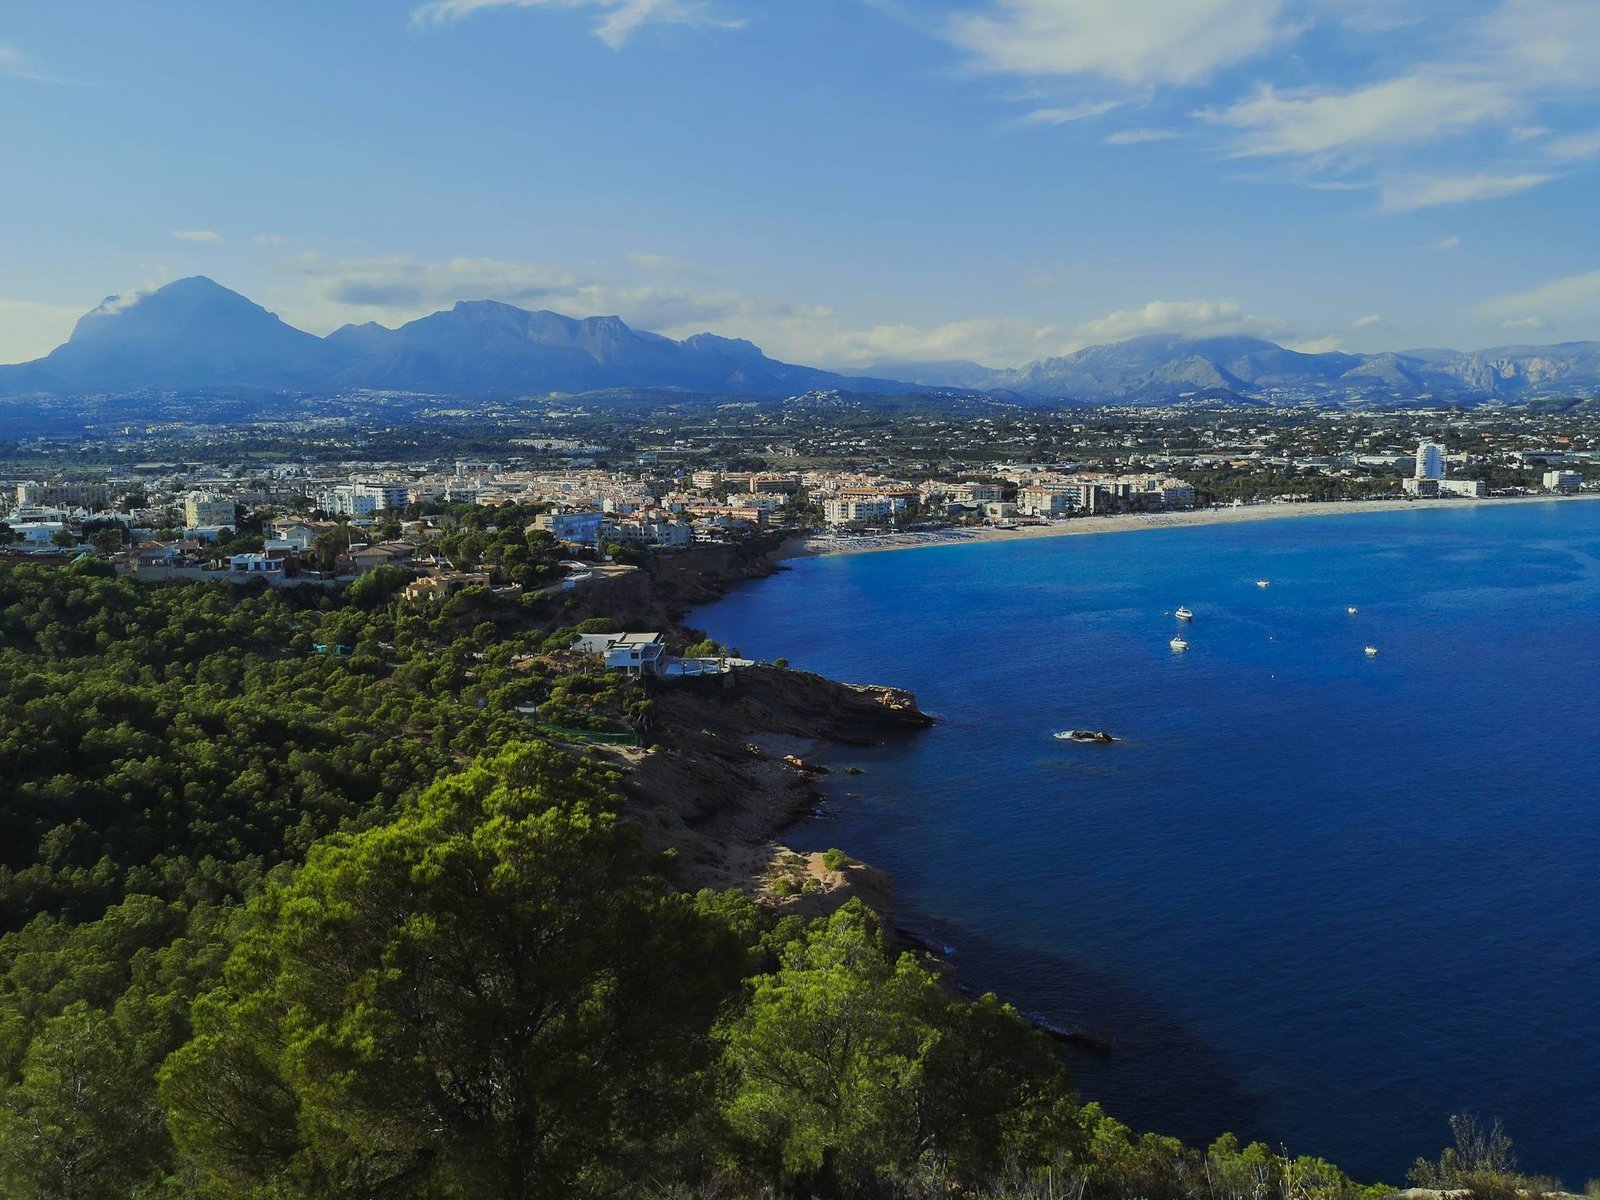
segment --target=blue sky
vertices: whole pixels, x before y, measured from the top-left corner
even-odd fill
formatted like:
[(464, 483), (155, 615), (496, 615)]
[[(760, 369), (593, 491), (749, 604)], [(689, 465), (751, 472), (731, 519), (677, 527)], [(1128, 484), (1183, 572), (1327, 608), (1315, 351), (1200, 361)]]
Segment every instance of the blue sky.
[(580, 315), (610, 313), (677, 337), (704, 329), (750, 338), (782, 358), (849, 367), (890, 359), (969, 358), (1004, 366), (1146, 332), (1248, 332), (1309, 348), (1466, 347), (1600, 337), (1600, 0), (408, 0), (282, 0), (274, 5), (164, 4), (156, 0), (9, 0), (0, 14), (0, 99), (7, 163), (0, 206), (0, 362), (45, 353), (101, 298), (204, 272), (316, 333), (364, 319), (393, 325), (464, 298), (493, 298)]

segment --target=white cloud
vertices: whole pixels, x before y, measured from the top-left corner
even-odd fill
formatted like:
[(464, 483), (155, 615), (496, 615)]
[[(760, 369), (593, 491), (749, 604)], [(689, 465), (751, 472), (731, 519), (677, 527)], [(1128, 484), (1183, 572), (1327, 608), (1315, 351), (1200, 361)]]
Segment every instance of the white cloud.
[(814, 353), (815, 360), (843, 369), (860, 369), (878, 362), (893, 360), (932, 361), (967, 360), (990, 365), (1017, 365), (1061, 352), (1061, 332), (1053, 325), (1016, 318), (982, 318), (947, 323), (927, 330), (907, 324), (885, 324), (861, 331), (817, 331), (823, 334)]
[(251, 241), (254, 245), (268, 247), (279, 247), (287, 244), (289, 239), (280, 235), (264, 234), (259, 234), (252, 237)]
[(1501, 321), (1501, 328), (1516, 330), (1540, 330), (1545, 328), (1545, 322), (1539, 317), (1531, 315), (1523, 318)]
[(411, 18), (414, 26), (441, 25), (484, 11), (502, 8), (592, 10), (600, 17), (595, 27), (596, 34), (614, 49), (620, 48), (633, 33), (648, 23), (655, 23), (737, 28), (745, 23), (741, 20), (717, 18), (704, 0), (432, 0), (412, 10)]
[(207, 229), (177, 229), (172, 232), (172, 237), (180, 242), (203, 244), (219, 244), (225, 241), (224, 237), (216, 231)]
[(1298, 340), (1285, 340), (1281, 342), (1284, 348), (1304, 354), (1313, 355), (1327, 353), (1341, 349), (1343, 345), (1342, 339), (1334, 334), (1320, 337)]
[(29, 59), (20, 50), (8, 45), (0, 44), (0, 75), (31, 82), (61, 85), (69, 82), (43, 73), (33, 67)]
[(1120, 106), (1118, 100), (1109, 102), (1087, 103), (1070, 107), (1058, 107), (1037, 109), (1018, 119), (1017, 124), (1025, 126), (1056, 126), (1099, 116)]
[[(972, 68), (1024, 80), (1032, 107), (1017, 123), (1044, 126), (1082, 118), (1098, 105), (1056, 105), (1046, 96), (1060, 80), (1126, 87), (1124, 102), (1159, 111), (1158, 128), (1117, 131), (1103, 140), (1122, 146), (1185, 136), (1162, 92), (1181, 88), (1204, 97), (1190, 111), (1226, 155), (1277, 159), (1285, 165), (1262, 179), (1311, 187), (1373, 189), (1387, 181), (1385, 211), (1498, 198), (1546, 181), (1553, 164), (1600, 160), (1600, 133), (1571, 128), (1579, 107), (1600, 96), (1600, 0), (1475, 0), (1471, 5), (1438, 0), (945, 0), (954, 13), (932, 27), (966, 54)], [(1235, 84), (1245, 65), (1260, 84), (1244, 94)], [(1269, 54), (1301, 39), (1309, 44), (1305, 54)], [(899, 0), (867, 0), (885, 8), (909, 8)], [(1408, 176), (1433, 177), (1428, 186)]]
[(682, 261), (667, 255), (647, 252), (634, 252), (626, 256), (628, 262), (636, 268), (653, 275), (673, 277), (685, 280), (695, 279), (704, 281), (712, 278), (715, 273), (702, 268)]
[(1450, 251), (1459, 248), (1462, 243), (1461, 238), (1457, 235), (1450, 235), (1445, 237), (1438, 242), (1426, 248), (1441, 251)]
[(1377, 313), (1371, 313), (1356, 318), (1351, 321), (1352, 328), (1359, 329), (1364, 329), (1373, 327), (1379, 325), (1382, 321), (1382, 316)]
[(1546, 173), (1525, 173), (1508, 176), (1483, 174), (1445, 177), (1414, 176), (1386, 183), (1382, 186), (1382, 206), (1385, 211), (1400, 212), (1443, 205), (1491, 200), (1513, 195), (1545, 183), (1555, 177)]
[(44, 356), (68, 338), (77, 320), (89, 309), (89, 305), (60, 305), (12, 300), (0, 300), (0, 363), (24, 362)]
[(684, 264), (668, 256), (643, 252), (628, 254), (628, 260), (636, 266), (650, 271), (668, 274), (680, 273), (688, 269)]
[[(1600, 157), (1600, 130), (1555, 136), (1545, 123), (1529, 118), (1565, 113), (1600, 90), (1592, 64), (1600, 54), (1600, 4), (1592, 0), (1496, 0), (1477, 13), (1446, 5), (1418, 20), (1426, 7), (1407, 0), (1301, 0), (1301, 4), (1324, 7), (1319, 24), (1331, 18), (1371, 38), (1372, 57), (1396, 48), (1394, 31), (1415, 25), (1403, 57), (1413, 65), (1353, 85), (1328, 78), (1287, 89), (1266, 84), (1249, 96), (1200, 110), (1196, 116), (1225, 133), (1227, 149), (1234, 155), (1282, 158), (1298, 164), (1301, 183), (1350, 182), (1353, 174), (1364, 185), (1408, 170), (1437, 176), (1435, 186), (1403, 181), (1386, 189), (1386, 211), (1498, 198), (1546, 181), (1549, 160), (1575, 162)], [(1497, 153), (1468, 138), (1492, 129), (1505, 135)], [(1431, 151), (1425, 167), (1418, 166), (1418, 151)]]
[[(1269, 336), (1284, 325), (1245, 315), (1236, 303), (1203, 301), (1162, 303), (1103, 317), (1071, 330), (1040, 320), (1018, 317), (980, 317), (923, 327), (903, 322), (853, 328), (829, 307), (772, 300), (731, 289), (663, 286), (640, 280), (595, 278), (548, 266), (463, 258), (430, 264), (398, 256), (348, 260), (305, 254), (291, 257), (285, 281), (261, 300), (292, 324), (323, 334), (346, 323), (374, 321), (393, 327), (467, 299), (490, 299), (577, 316), (617, 313), (633, 327), (679, 338), (706, 330), (752, 340), (771, 355), (791, 361), (857, 370), (886, 359), (971, 359), (988, 365), (1009, 366), (1068, 352), (1094, 341), (1114, 340), (1159, 329), (1193, 333), (1254, 332)], [(631, 267), (642, 272), (670, 263), (691, 279), (703, 272), (660, 255), (629, 255)]]
[(1182, 136), (1175, 131), (1151, 128), (1136, 128), (1113, 133), (1104, 139), (1105, 143), (1111, 145), (1130, 145), (1171, 140)]
[(1595, 87), (1594, 60), (1600, 53), (1600, 7), (1591, 0), (1506, 0), (1481, 20), (1476, 31), (1482, 48), (1480, 53), (1493, 59), (1493, 67), (1508, 77), (1518, 77), (1524, 86), (1546, 91), (1567, 86), (1591, 91)]
[(457, 258), (441, 263), (422, 263), (399, 255), (342, 261), (307, 253), (290, 260), (294, 282), (273, 292), (270, 306), (292, 323), (322, 334), (346, 323), (372, 321), (394, 326), (453, 305), (459, 300), (495, 300), (528, 308), (543, 308), (573, 316), (619, 315), (633, 327), (679, 337), (708, 330), (760, 340), (776, 336), (777, 344), (832, 317), (826, 308), (762, 300), (730, 289), (701, 290), (581, 276), (558, 268), (488, 259)]
[(1153, 301), (1139, 308), (1118, 310), (1076, 326), (1072, 332), (1070, 350), (1089, 345), (1120, 341), (1150, 333), (1182, 334), (1189, 336), (1216, 336), (1234, 334), (1272, 336), (1284, 333), (1284, 322), (1246, 314), (1238, 303), (1230, 300), (1197, 299), (1185, 301)]
[(1253, 96), (1224, 109), (1201, 111), (1202, 119), (1240, 131), (1233, 147), (1236, 154), (1250, 156), (1287, 155), (1323, 160), (1382, 147), (1395, 147), (1424, 142), (1510, 115), (1518, 104), (1499, 84), (1415, 74), (1344, 92), (1321, 90), (1282, 92), (1265, 86)]
[(1554, 139), (1548, 143), (1547, 148), (1550, 154), (1557, 159), (1568, 162), (1582, 161), (1600, 156), (1600, 128), (1569, 135)]
[(983, 70), (1039, 77), (1091, 75), (1131, 85), (1193, 83), (1254, 56), (1295, 32), (1281, 18), (1282, 0), (991, 0), (983, 12), (967, 11), (953, 16), (946, 29), (946, 37), (971, 55), (976, 65)]
[[(1524, 322), (1510, 327), (1541, 328), (1546, 319), (1580, 319), (1587, 323), (1600, 318), (1600, 269), (1588, 273), (1555, 279), (1535, 289), (1494, 298), (1480, 305), (1477, 310), (1483, 315), (1509, 322)], [(1527, 324), (1536, 321), (1541, 324)]]
[(457, 258), (438, 264), (419, 263), (402, 255), (332, 261), (312, 252), (292, 259), (299, 273), (311, 281), (316, 295), (329, 306), (360, 311), (365, 319), (396, 318), (403, 321), (450, 305), (459, 300), (494, 299), (517, 304), (540, 304), (554, 297), (569, 297), (583, 285), (571, 274), (548, 268), (483, 259)]

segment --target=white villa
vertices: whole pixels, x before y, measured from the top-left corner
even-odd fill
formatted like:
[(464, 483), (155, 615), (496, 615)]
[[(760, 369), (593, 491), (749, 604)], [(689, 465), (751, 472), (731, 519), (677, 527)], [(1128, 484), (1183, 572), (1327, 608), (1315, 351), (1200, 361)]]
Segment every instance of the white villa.
[(577, 652), (600, 655), (606, 668), (624, 670), (631, 674), (655, 673), (659, 671), (666, 647), (660, 633), (598, 633), (578, 635), (571, 648)]

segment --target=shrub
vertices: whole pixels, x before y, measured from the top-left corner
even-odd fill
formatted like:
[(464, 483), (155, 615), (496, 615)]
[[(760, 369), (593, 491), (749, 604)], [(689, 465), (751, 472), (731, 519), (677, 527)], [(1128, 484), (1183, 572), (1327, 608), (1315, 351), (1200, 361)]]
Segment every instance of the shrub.
[(827, 869), (834, 872), (843, 871), (849, 864), (850, 860), (848, 855), (843, 850), (836, 848), (829, 848), (823, 855), (823, 862)]

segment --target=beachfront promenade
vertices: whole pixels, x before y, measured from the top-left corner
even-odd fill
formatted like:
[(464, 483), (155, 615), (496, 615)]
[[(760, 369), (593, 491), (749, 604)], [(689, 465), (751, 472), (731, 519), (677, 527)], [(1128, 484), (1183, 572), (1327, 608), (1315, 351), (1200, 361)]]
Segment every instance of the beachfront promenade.
[(1260, 520), (1389, 512), (1452, 511), (1489, 506), (1567, 503), (1600, 500), (1600, 492), (1566, 496), (1544, 495), (1471, 499), (1460, 498), (1421, 500), (1411, 498), (1318, 502), (1266, 502), (1241, 506), (1075, 517), (1035, 525), (954, 527), (942, 530), (860, 535), (819, 534), (794, 539), (779, 553), (781, 558), (894, 551), (945, 545), (1108, 533), (1150, 529), (1242, 523)]

